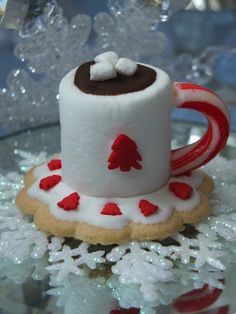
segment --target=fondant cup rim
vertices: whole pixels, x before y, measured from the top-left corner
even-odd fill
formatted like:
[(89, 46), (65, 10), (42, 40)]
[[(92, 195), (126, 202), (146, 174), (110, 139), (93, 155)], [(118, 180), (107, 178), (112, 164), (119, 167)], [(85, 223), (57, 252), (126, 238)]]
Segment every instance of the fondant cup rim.
[[(173, 210), (170, 215), (165, 221), (157, 223), (151, 223), (147, 224), (134, 222), (131, 221), (121, 228), (117, 229), (106, 228), (79, 221), (68, 221), (60, 219), (51, 214), (49, 206), (43, 202), (29, 196), (28, 191), (36, 181), (32, 169), (25, 175), (25, 186), (16, 198), (16, 203), (18, 206), (24, 213), (34, 215), (34, 222), (39, 229), (54, 235), (68, 237), (73, 237), (92, 244), (96, 244), (98, 243), (106, 245), (123, 243), (129, 240), (138, 240), (142, 241), (151, 240), (162, 240), (180, 230), (184, 224), (196, 224), (208, 216), (210, 212), (210, 205), (208, 199), (212, 192), (213, 188), (213, 181), (208, 175), (201, 171), (202, 181), (196, 190), (200, 197), (200, 203), (194, 208), (186, 211), (177, 210)], [(119, 216), (110, 216), (115, 219)]]
[[(150, 91), (158, 89), (163, 88), (163, 87), (160, 82), (160, 77), (161, 75), (161, 79), (170, 79), (167, 73), (165, 72), (160, 68), (145, 63), (141, 63), (139, 62), (136, 64), (143, 66), (148, 67), (156, 72), (156, 77), (152, 84), (144, 88), (144, 89), (131, 92), (127, 93), (122, 93), (114, 95), (102, 95), (92, 94), (86, 93), (74, 84), (74, 77), (76, 72), (78, 68), (78, 66), (70, 70), (62, 79), (59, 85), (59, 94), (65, 81), (68, 82), (72, 82), (73, 90), (73, 92), (81, 97), (83, 96), (85, 98), (90, 97), (96, 100), (96, 101), (101, 98), (104, 103), (104, 99), (107, 103), (108, 106), (111, 99), (120, 99), (121, 103), (123, 101), (122, 100), (128, 96), (133, 97), (141, 97), (145, 99)], [(173, 95), (174, 93), (174, 84), (173, 86)], [(172, 107), (175, 107), (174, 103)]]
[(89, 95), (108, 96), (115, 96), (123, 94), (129, 94), (135, 92), (141, 91), (150, 86), (156, 81), (157, 74), (156, 70), (147, 65), (136, 63), (137, 67), (137, 71), (132, 75), (124, 75), (117, 73), (117, 76), (113, 76), (109, 79), (96, 81), (92, 79), (89, 73), (90, 66), (99, 65), (93, 61), (88, 61), (88, 62), (81, 64), (76, 70), (74, 78), (74, 85), (81, 91)]

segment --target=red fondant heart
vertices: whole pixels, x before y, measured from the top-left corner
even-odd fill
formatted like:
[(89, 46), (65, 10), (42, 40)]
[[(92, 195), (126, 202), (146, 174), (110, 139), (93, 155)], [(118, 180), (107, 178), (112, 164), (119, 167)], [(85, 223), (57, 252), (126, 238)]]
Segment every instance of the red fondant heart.
[(105, 205), (103, 209), (102, 208), (101, 214), (106, 215), (116, 216), (117, 215), (122, 215), (122, 213), (117, 205), (117, 204), (111, 202), (106, 204)]
[(57, 203), (58, 206), (66, 211), (77, 209), (77, 208), (79, 204), (80, 197), (78, 193), (76, 192), (75, 192), (71, 194), (62, 199), (61, 201)]
[(146, 200), (140, 200), (139, 204), (139, 208), (141, 209), (142, 214), (146, 217), (151, 215), (158, 211), (159, 207), (156, 205)]
[(132, 308), (128, 309), (119, 309), (110, 311), (110, 314), (139, 314), (140, 312), (140, 310), (136, 308)]
[(189, 199), (191, 197), (193, 190), (193, 189), (189, 184), (181, 182), (171, 182), (169, 185), (169, 190), (173, 193), (179, 198), (183, 200)]
[(50, 189), (56, 185), (61, 181), (61, 176), (59, 175), (53, 175), (46, 177), (40, 180), (39, 186), (40, 188), (41, 189), (46, 191)]
[(61, 169), (62, 166), (61, 161), (60, 159), (52, 159), (47, 165), (50, 171), (51, 169), (51, 171)]

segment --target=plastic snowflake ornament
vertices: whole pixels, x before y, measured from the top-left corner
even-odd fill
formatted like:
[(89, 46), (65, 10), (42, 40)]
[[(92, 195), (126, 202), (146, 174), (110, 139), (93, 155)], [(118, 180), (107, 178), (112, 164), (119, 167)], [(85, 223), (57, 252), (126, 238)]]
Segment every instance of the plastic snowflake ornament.
[(49, 272), (53, 271), (58, 270), (58, 273), (57, 278), (59, 282), (64, 280), (69, 273), (73, 273), (76, 275), (83, 275), (84, 273), (83, 269), (80, 268), (80, 263), (79, 259), (74, 259), (71, 255), (71, 250), (69, 246), (64, 245), (62, 251), (58, 252), (54, 252), (50, 254), (50, 259), (52, 262), (56, 262), (61, 261), (61, 262), (53, 264), (47, 267), (47, 269)]
[(80, 257), (80, 263), (83, 264), (87, 265), (90, 269), (95, 269), (97, 264), (100, 264), (105, 262), (105, 260), (102, 256), (104, 255), (104, 251), (99, 251), (91, 252), (91, 254), (88, 250), (89, 248), (89, 244), (85, 243), (82, 243), (78, 248), (73, 250), (73, 254), (75, 255), (79, 255)]
[(229, 241), (236, 241), (236, 214), (234, 213), (226, 215), (226, 214), (219, 215), (218, 217), (209, 217), (208, 220), (209, 225), (212, 231), (213, 229), (215, 233), (217, 233), (224, 238)]
[(93, 313), (108, 314), (112, 308), (118, 308), (118, 302), (113, 298), (111, 289), (105, 284), (105, 279), (101, 277), (91, 279), (91, 278), (87, 272), (84, 276), (76, 276), (72, 274), (68, 275), (62, 282), (58, 283), (56, 273), (50, 273), (50, 283), (52, 288), (48, 291), (48, 294), (58, 297), (57, 305), (66, 307), (64, 312), (69, 313), (75, 313), (86, 314)]
[(222, 270), (224, 269), (224, 267), (218, 258), (224, 255), (221, 249), (221, 244), (201, 234), (201, 233), (197, 235), (197, 239), (188, 238), (179, 233), (173, 238), (181, 245), (181, 251), (179, 251), (180, 256), (181, 260), (184, 264), (189, 264), (191, 259), (193, 258), (195, 263), (196, 267), (200, 267), (204, 265), (204, 264), (208, 264)]
[[(78, 248), (72, 249), (67, 245), (64, 245), (61, 249), (60, 243), (56, 243), (56, 245), (52, 247), (53, 251), (51, 251), (49, 255), (49, 259), (52, 264), (46, 268), (49, 272), (58, 271), (57, 278), (59, 282), (64, 280), (70, 273), (81, 276), (85, 274), (84, 265), (91, 269), (95, 269), (97, 264), (106, 262), (102, 256), (104, 253), (104, 251), (88, 252), (89, 245), (83, 242)], [(56, 250), (57, 247), (60, 250)]]
[(63, 242), (64, 244), (65, 239), (61, 237), (54, 237), (56, 236), (52, 237), (49, 244), (48, 245), (49, 252), (50, 251), (52, 252), (59, 251), (62, 249)]
[[(173, 264), (171, 261), (164, 258), (158, 255), (153, 252), (148, 252), (142, 248), (138, 242), (131, 242), (127, 247), (130, 251), (125, 254), (112, 268), (113, 273), (119, 275), (120, 282), (124, 284), (128, 284), (133, 282), (141, 285), (140, 289), (144, 293), (147, 300), (152, 301), (156, 296), (156, 292), (153, 283), (158, 281), (163, 282), (171, 281), (174, 278), (171, 271)], [(112, 257), (111, 253), (108, 257)]]
[[(14, 172), (11, 172), (6, 175), (7, 176), (2, 176), (0, 173), (0, 201), (11, 201), (17, 194), (19, 190), (19, 189), (23, 187), (23, 176), (18, 174)], [(1, 207), (1, 202), (0, 205)]]

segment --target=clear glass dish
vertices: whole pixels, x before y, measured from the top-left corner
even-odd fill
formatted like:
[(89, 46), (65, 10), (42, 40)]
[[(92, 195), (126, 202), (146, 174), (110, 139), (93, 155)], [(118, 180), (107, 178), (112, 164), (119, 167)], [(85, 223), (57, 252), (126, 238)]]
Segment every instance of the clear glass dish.
[[(63, 313), (63, 309), (56, 306), (56, 299), (46, 294), (49, 287), (47, 276), (43, 281), (36, 281), (29, 279), (23, 283), (17, 284), (6, 278), (1, 279), (0, 290), (0, 313), (9, 314), (20, 314)], [(52, 155), (60, 151), (60, 131), (59, 124), (55, 124), (16, 133), (1, 139), (0, 142), (0, 173), (4, 174), (11, 171), (19, 172), (17, 161), (19, 157), (15, 154), (15, 150), (24, 150), (36, 154), (45, 151), (48, 155)], [(205, 130), (205, 126), (188, 122), (180, 121), (171, 123), (173, 128), (172, 144), (176, 147), (192, 143), (200, 137)], [(236, 159), (236, 135), (232, 132), (226, 146), (221, 155), (228, 159)], [(227, 294), (232, 294), (232, 289), (230, 288), (224, 292), (224, 299), (233, 299), (233, 297)], [(160, 309), (160, 313), (171, 313), (171, 309), (167, 307)], [(231, 277), (231, 286), (236, 286), (236, 280)], [(231, 309), (229, 313), (236, 313), (231, 311)], [(101, 314), (109, 314), (107, 313), (98, 313)], [(16, 269), (17, 272), (17, 264)]]

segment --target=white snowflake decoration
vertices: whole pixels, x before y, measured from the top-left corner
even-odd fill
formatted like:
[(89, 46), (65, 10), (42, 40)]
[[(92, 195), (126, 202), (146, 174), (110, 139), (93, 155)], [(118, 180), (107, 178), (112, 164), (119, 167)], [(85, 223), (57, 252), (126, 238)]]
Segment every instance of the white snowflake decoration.
[(36, 280), (43, 278), (46, 274), (45, 270), (46, 260), (44, 255), (47, 249), (48, 240), (46, 234), (36, 229), (35, 225), (29, 220), (27, 216), (22, 214), (16, 206), (14, 200), (16, 195), (23, 186), (23, 176), (16, 173), (10, 172), (6, 176), (0, 175), (0, 255), (0, 262), (1, 278), (6, 276), (16, 282), (21, 283), (25, 281), (30, 275)]
[[(56, 247), (56, 246), (50, 251), (49, 256), (49, 261), (53, 264), (47, 267), (47, 269), (50, 272), (58, 270), (57, 278), (59, 282), (64, 280), (67, 275), (71, 273), (75, 274), (80, 276), (86, 274), (83, 268), (80, 266), (85, 265), (90, 269), (96, 269), (97, 264), (105, 263), (105, 259), (102, 256), (104, 255), (104, 251), (88, 252), (89, 245), (85, 243), (81, 243), (78, 248), (72, 249), (67, 245), (60, 246)], [(51, 248), (53, 246), (48, 246)]]
[[(14, 172), (11, 172), (4, 176), (0, 174), (0, 200), (3, 201), (12, 201), (12, 200), (17, 194), (20, 188), (23, 187), (23, 176), (18, 174)], [(10, 209), (8, 209), (7, 212), (8, 215)], [(4, 209), (2, 206), (2, 212)], [(1, 202), (0, 205), (1, 206)]]
[[(154, 301), (157, 297), (154, 283), (161, 282), (169, 282), (173, 280), (173, 276), (172, 271), (173, 263), (162, 255), (160, 255), (153, 251), (149, 251), (142, 249), (142, 246), (137, 242), (130, 242), (125, 248), (125, 252), (123, 249), (123, 255), (118, 257), (119, 261), (117, 258), (117, 248), (113, 249), (110, 253), (106, 255), (108, 261), (116, 261), (116, 264), (112, 268), (112, 272), (117, 275), (119, 275), (119, 279), (120, 283), (128, 284), (131, 283), (140, 284), (140, 288), (147, 301)], [(113, 256), (113, 250), (115, 254)]]
[[(230, 202), (224, 201), (235, 188), (235, 182), (232, 178), (236, 177), (234, 161), (229, 162), (219, 158), (206, 167), (215, 180), (216, 190), (213, 196), (213, 214), (203, 222), (195, 226), (196, 234), (194, 238), (190, 238), (182, 232), (176, 234), (171, 245), (166, 245), (152, 241), (140, 242), (134, 241), (108, 249), (103, 247), (98, 250), (86, 243), (77, 241), (77, 245), (64, 244), (65, 238), (53, 237), (49, 240), (46, 234), (38, 230), (28, 217), (20, 212), (14, 204), (14, 198), (23, 185), (23, 176), (16, 173), (11, 173), (0, 177), (0, 231), (0, 257), (2, 274), (17, 282), (22, 282), (31, 274), (34, 278), (39, 279), (45, 275), (45, 266), (50, 275), (50, 283), (54, 288), (50, 290), (50, 294), (59, 296), (59, 304), (65, 306), (67, 313), (78, 306), (78, 302), (87, 302), (89, 296), (96, 292), (101, 302), (101, 309), (105, 293), (110, 292), (110, 304), (106, 303), (106, 309), (113, 309), (116, 303), (111, 295), (119, 301), (120, 306), (127, 307), (137, 307), (150, 314), (155, 313), (155, 307), (161, 304), (170, 304), (172, 300), (190, 289), (201, 288), (205, 283), (223, 289), (223, 279), (236, 255), (235, 237), (236, 223), (236, 209), (232, 206), (235, 201), (232, 195)], [(21, 170), (26, 171), (30, 166), (45, 161), (47, 157), (45, 153), (37, 155), (21, 151), (14, 152), (23, 159), (19, 163)], [(102, 270), (111, 264), (112, 274), (106, 283), (103, 278), (89, 279), (90, 270)], [(80, 284), (87, 285), (87, 295), (79, 291)], [(91, 310), (91, 303), (87, 303), (85, 311)], [(45, 252), (49, 252), (49, 260), (45, 258)], [(226, 178), (224, 182), (220, 181), (222, 176)]]
[(236, 241), (236, 213), (232, 213), (227, 215), (225, 214), (220, 214), (219, 216), (215, 217), (210, 217), (208, 218), (208, 222), (209, 228), (213, 231), (217, 232), (220, 236), (231, 242)]
[(105, 279), (100, 277), (93, 279), (89, 278), (88, 273), (83, 276), (75, 276), (72, 274), (68, 275), (63, 282), (58, 283), (57, 275), (53, 273), (50, 276), (50, 285), (52, 288), (47, 292), (51, 295), (58, 297), (57, 301), (57, 305), (65, 307), (63, 313), (68, 314), (74, 314), (78, 312), (78, 308), (80, 314), (99, 313), (109, 313), (112, 309), (120, 307), (119, 306), (118, 302), (113, 298), (112, 294), (112, 290), (105, 284)]
[(224, 270), (224, 267), (221, 262), (216, 258), (223, 256), (224, 254), (221, 249), (222, 247), (221, 243), (215, 242), (216, 239), (212, 239), (207, 237), (202, 234), (197, 235), (197, 238), (193, 239), (188, 238), (179, 233), (173, 238), (180, 244), (180, 249), (178, 253), (181, 261), (184, 264), (189, 264), (192, 258), (194, 259), (194, 263), (197, 268), (201, 268), (204, 264), (208, 264), (217, 268), (217, 269)]

